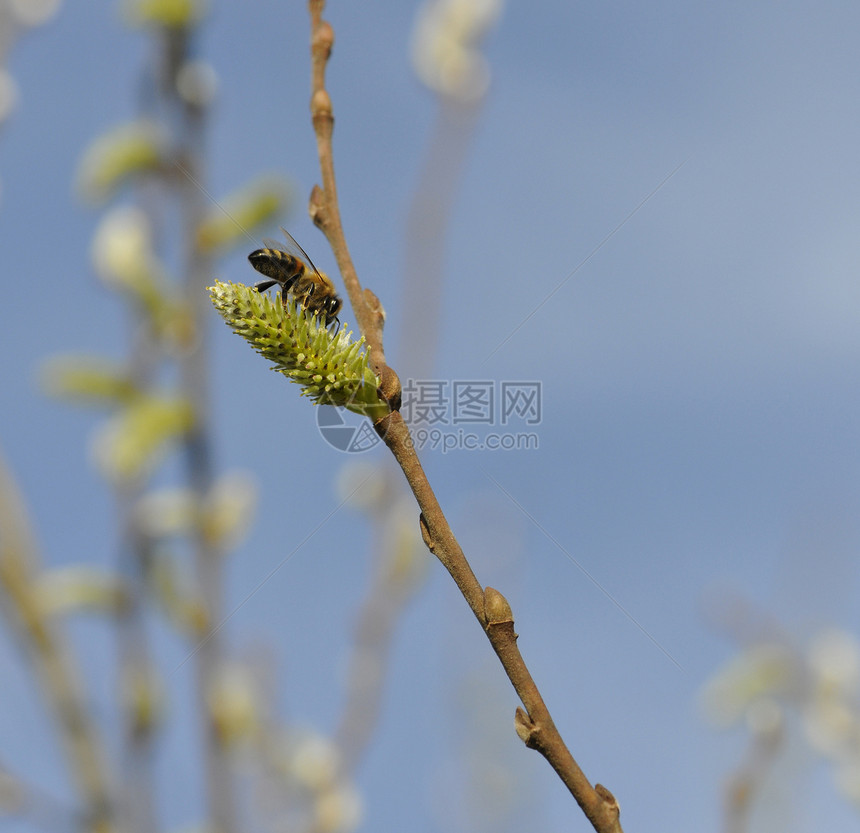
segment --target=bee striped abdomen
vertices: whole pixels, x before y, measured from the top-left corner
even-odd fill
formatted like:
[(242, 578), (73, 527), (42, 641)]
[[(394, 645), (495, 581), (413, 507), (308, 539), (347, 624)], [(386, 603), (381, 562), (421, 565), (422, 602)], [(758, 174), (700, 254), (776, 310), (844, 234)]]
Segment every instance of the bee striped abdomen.
[(254, 250), (248, 257), (251, 264), (255, 270), (278, 283), (282, 284), (304, 271), (306, 266), (299, 260), (290, 254), (269, 248)]

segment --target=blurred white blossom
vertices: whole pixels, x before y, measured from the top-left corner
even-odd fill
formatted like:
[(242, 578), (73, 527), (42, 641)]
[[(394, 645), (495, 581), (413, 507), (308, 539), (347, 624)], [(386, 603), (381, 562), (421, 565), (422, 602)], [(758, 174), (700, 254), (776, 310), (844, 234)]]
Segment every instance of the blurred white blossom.
[(315, 815), (316, 829), (325, 833), (349, 833), (357, 828), (362, 818), (363, 807), (360, 795), (352, 785), (340, 783), (320, 793), (315, 803)]
[(291, 774), (301, 783), (310, 788), (318, 790), (328, 786), (334, 781), (340, 765), (340, 755), (338, 749), (330, 739), (315, 733), (308, 733), (305, 737), (301, 738), (292, 750), (290, 765)]
[(182, 98), (190, 104), (200, 108), (210, 105), (217, 95), (218, 80), (216, 72), (211, 63), (201, 60), (187, 61), (179, 70), (177, 77), (177, 90)]
[(708, 682), (702, 692), (702, 704), (708, 718), (720, 728), (727, 728), (746, 718), (748, 709), (764, 697), (770, 698), (787, 693), (792, 686), (795, 670), (795, 663), (791, 653), (785, 646), (773, 643), (763, 643), (751, 647), (733, 659)]
[(108, 212), (97, 228), (92, 247), (92, 259), (96, 272), (107, 285), (131, 286), (141, 279), (146, 279), (152, 274), (154, 258), (150, 226), (147, 216), (141, 208), (123, 205)]
[(5, 5), (15, 20), (23, 26), (32, 26), (43, 25), (56, 15), (61, 4), (60, 0), (6, 0)]
[(222, 742), (231, 745), (246, 739), (260, 726), (260, 700), (256, 681), (253, 674), (242, 664), (235, 662), (222, 664), (212, 689), (208, 693), (209, 706), (214, 724)]
[(847, 696), (856, 697), (860, 689), (860, 650), (856, 639), (851, 635), (840, 630), (832, 629), (821, 632), (812, 642), (808, 654), (810, 668), (819, 684), (828, 689), (833, 689)]
[(731, 661), (708, 682), (702, 692), (702, 700), (707, 714), (719, 727), (726, 728), (743, 720), (753, 740), (767, 736), (774, 737), (793, 722), (785, 720), (789, 711), (799, 718), (805, 740), (813, 752), (831, 763), (835, 786), (847, 798), (860, 807), (860, 644), (855, 636), (845, 631), (829, 629), (818, 633), (803, 650), (780, 642), (761, 642), (748, 647)]
[(18, 85), (6, 67), (10, 53), (18, 38), (30, 28), (47, 23), (58, 11), (61, 0), (0, 0), (0, 125), (11, 115), (17, 103), (19, 95)]
[(476, 101), (484, 95), (489, 85), (490, 71), (488, 63), (478, 48), (482, 38), (499, 17), (502, 7), (502, 0), (427, 0), (418, 13), (411, 48), (413, 67), (420, 80), (435, 92), (466, 102)]

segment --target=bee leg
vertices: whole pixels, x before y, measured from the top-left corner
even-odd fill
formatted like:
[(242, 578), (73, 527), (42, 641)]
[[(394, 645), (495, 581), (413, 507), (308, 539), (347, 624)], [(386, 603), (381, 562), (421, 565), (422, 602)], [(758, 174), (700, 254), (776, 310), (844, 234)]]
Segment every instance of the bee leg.
[[(314, 287), (312, 283), (302, 297), (301, 304), (303, 309), (308, 309), (310, 305), (310, 302), (314, 292)], [(319, 312), (318, 310), (313, 313), (317, 316), (319, 316)]]
[(281, 284), (281, 290), (280, 295), (282, 303), (286, 308), (288, 300), (288, 296), (298, 276), (295, 275), (282, 282), (278, 282)]
[(278, 281), (270, 279), (268, 280), (260, 281), (253, 285), (253, 288), (260, 292), (264, 292), (270, 288), (278, 283)]

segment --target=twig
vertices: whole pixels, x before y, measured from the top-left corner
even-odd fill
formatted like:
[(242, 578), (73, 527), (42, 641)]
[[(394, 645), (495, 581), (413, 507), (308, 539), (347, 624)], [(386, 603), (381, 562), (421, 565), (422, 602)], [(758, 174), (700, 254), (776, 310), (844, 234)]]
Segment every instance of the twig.
[(322, 175), (323, 188), (315, 187), (311, 195), (310, 214), (329, 241), (341, 272), (360, 329), (370, 347), (375, 370), (382, 380), (380, 392), (392, 408), (391, 412), (376, 422), (374, 427), (398, 462), (419, 505), (422, 536), (428, 548), (448, 570), (488, 637), (525, 709), (517, 709), (516, 720), (517, 733), (526, 745), (539, 751), (556, 771), (598, 833), (621, 833), (618, 803), (609, 791), (600, 785), (592, 786), (563, 742), (517, 647), (510, 606), (503, 596), (492, 588), (483, 589), (474, 574), (446, 519), (417, 456), (408, 427), (398, 411), (400, 389), (398, 377), (385, 363), (382, 342), (383, 315), (376, 295), (362, 288), (349, 255), (341, 223), (335, 184), (332, 146), (333, 112), (330, 98), (325, 88), (325, 72), (334, 39), (332, 26), (321, 18), (325, 0), (310, 0), (312, 75), (311, 111)]
[(36, 591), (38, 560), (36, 548), (19, 493), (4, 461), (0, 459), (0, 584), (9, 603), (0, 605), (29, 651), (44, 694), (50, 702), (58, 721), (70, 772), (84, 803), (86, 829), (96, 833), (108, 833), (114, 826), (114, 803), (104, 761), (104, 749), (86, 705), (69, 649), (60, 631), (46, 615), (38, 600)]
[(398, 619), (420, 584), (415, 560), (414, 541), (411, 537), (406, 541), (398, 528), (403, 523), (403, 500), (395, 497), (395, 484), (391, 482), (387, 471), (377, 506), (371, 513), (373, 536), (372, 552), (375, 558), (375, 575), (357, 616), (355, 643), (349, 671), (346, 698), (334, 739), (340, 751), (342, 772), (352, 777), (378, 723), (390, 649)]
[(481, 110), (481, 101), (461, 102), (441, 94), (434, 127), (413, 197), (406, 213), (403, 276), (403, 320), (410, 322), (408, 327), (401, 327), (397, 347), (398, 364), (406, 379), (430, 379), (437, 350), (444, 281), (445, 242), (458, 185), (462, 180), (462, 175)]
[(724, 790), (723, 813), (725, 833), (747, 833), (750, 829), (750, 819), (755, 801), (761, 797), (762, 787), (774, 766), (784, 740), (780, 727), (761, 732), (753, 740), (747, 754), (747, 759), (728, 779)]
[(373, 369), (382, 381), (380, 393), (388, 401), (400, 395), (400, 382), (386, 364), (382, 336), (385, 314), (377, 297), (371, 291), (362, 288), (349, 252), (342, 226), (336, 188), (332, 147), (334, 120), (330, 97), (325, 87), (325, 72), (334, 42), (334, 33), (331, 25), (321, 19), (325, 0), (309, 0), (312, 29), (311, 46), (312, 68), (312, 87), (311, 106), (312, 120), (316, 136), (323, 186), (313, 188), (310, 200), (310, 215), (314, 222), (324, 233), (334, 254), (359, 328), (369, 346)]
[[(355, 639), (350, 660), (345, 697), (337, 727), (332, 738), (337, 751), (336, 770), (330, 777), (330, 782), (346, 786), (355, 781), (356, 773), (377, 728), (382, 705), (391, 645), (399, 618), (418, 588), (422, 571), (416, 558), (414, 537), (402, 535), (403, 502), (395, 497), (394, 485), (386, 475), (384, 484), (370, 512), (373, 529), (373, 543), (371, 547), (375, 564), (374, 578), (358, 613), (355, 629)], [(324, 814), (313, 814), (303, 833), (325, 833), (331, 829), (331, 820)]]
[[(212, 273), (212, 254), (201, 246), (199, 234), (207, 211), (204, 163), (205, 133), (209, 99), (201, 80), (184, 85), (179, 81), (194, 57), (192, 48), (193, 22), (187, 26), (164, 29), (160, 70), (165, 110), (175, 114), (176, 134), (175, 166), (186, 175), (174, 183), (182, 223), (183, 259), (182, 278), (185, 304), (194, 338), (178, 359), (181, 390), (191, 408), (192, 421), (182, 440), (188, 486), (196, 506), (202, 509), (210, 498), (215, 478), (209, 417), (211, 411), (208, 327), (209, 306), (206, 289)], [(238, 828), (230, 754), (213, 712), (223, 661), (223, 648), (219, 623), (223, 621), (223, 554), (220, 544), (207, 533), (202, 512), (197, 512), (190, 542), (197, 590), (206, 615), (196, 636), (199, 647), (194, 651), (196, 708), (203, 722), (203, 763), (210, 825), (215, 833), (233, 833)]]
[[(205, 113), (201, 107), (186, 102), (183, 113), (185, 136), (182, 156), (184, 167), (192, 174), (182, 182), (180, 197), (186, 243), (185, 285), (187, 302), (196, 337), (194, 346), (182, 358), (180, 371), (183, 389), (192, 407), (193, 423), (184, 440), (188, 481), (197, 505), (202, 507), (210, 496), (214, 480), (211, 433), (208, 421), (210, 410), (207, 325), (208, 300), (205, 288), (211, 276), (211, 257), (199, 249), (197, 232), (206, 214), (202, 193), (195, 183), (204, 181), (202, 151)], [(212, 710), (223, 659), (222, 639), (214, 623), (223, 622), (223, 580), (222, 553), (198, 520), (193, 532), (194, 567), (199, 591), (206, 613), (206, 629), (199, 634), (199, 648), (196, 652), (197, 697), (201, 715), (205, 716), (205, 761), (209, 811), (215, 833), (233, 833), (237, 828), (233, 780), (229, 752), (220, 734)]]
[(131, 833), (145, 833), (156, 829), (153, 768), (154, 727), (153, 709), (140, 707), (140, 692), (150, 702), (153, 696), (154, 673), (147, 631), (145, 626), (146, 574), (151, 553), (149, 543), (141, 533), (135, 515), (135, 508), (142, 492), (140, 484), (136, 482), (118, 490), (117, 501), (121, 531), (117, 559), (118, 571), (127, 589), (127, 597), (117, 616), (117, 631), (119, 686), (121, 705), (121, 770), (120, 816)]
[(38, 786), (25, 781), (0, 762), (0, 793), (2, 793), (2, 812), (5, 817), (18, 819), (22, 824), (27, 823), (35, 829), (42, 829), (50, 833), (74, 833), (79, 830), (78, 818), (74, 806), (66, 799), (62, 800)]
[[(119, 485), (115, 493), (120, 533), (117, 554), (117, 570), (127, 588), (127, 600), (117, 615), (118, 688), (121, 705), (120, 776), (120, 823), (132, 833), (146, 833), (157, 828), (154, 777), (155, 714), (151, 706), (155, 682), (152, 655), (146, 624), (147, 580), (152, 554), (152, 540), (142, 532), (136, 510), (147, 486), (144, 479), (136, 477)], [(158, 339), (151, 325), (151, 318), (145, 309), (136, 303), (130, 311), (129, 344), (129, 376), (136, 388), (146, 390), (151, 387), (160, 360)], [(137, 200), (151, 228), (158, 234), (162, 195), (152, 182), (145, 181), (137, 189)], [(155, 119), (158, 81), (147, 72), (139, 89), (139, 108), (142, 118)], [(143, 687), (150, 707), (140, 708), (140, 692)], [(156, 51), (165, 54), (160, 43), (156, 43)]]

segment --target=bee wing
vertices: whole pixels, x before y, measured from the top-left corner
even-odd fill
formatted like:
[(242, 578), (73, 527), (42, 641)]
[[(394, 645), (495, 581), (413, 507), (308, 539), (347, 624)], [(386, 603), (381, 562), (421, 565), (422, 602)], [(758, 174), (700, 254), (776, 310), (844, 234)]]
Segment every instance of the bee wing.
[(300, 245), (285, 228), (281, 227), (280, 228), (286, 239), (286, 244), (282, 243), (276, 244), (274, 247), (287, 252), (303, 260), (310, 269), (319, 275), (319, 271), (309, 256)]
[(315, 273), (320, 274), (319, 271), (309, 256), (291, 234), (281, 226), (280, 228), (286, 239), (286, 242), (266, 237), (262, 237), (262, 243), (266, 248), (290, 254), (306, 264), (306, 266)]

